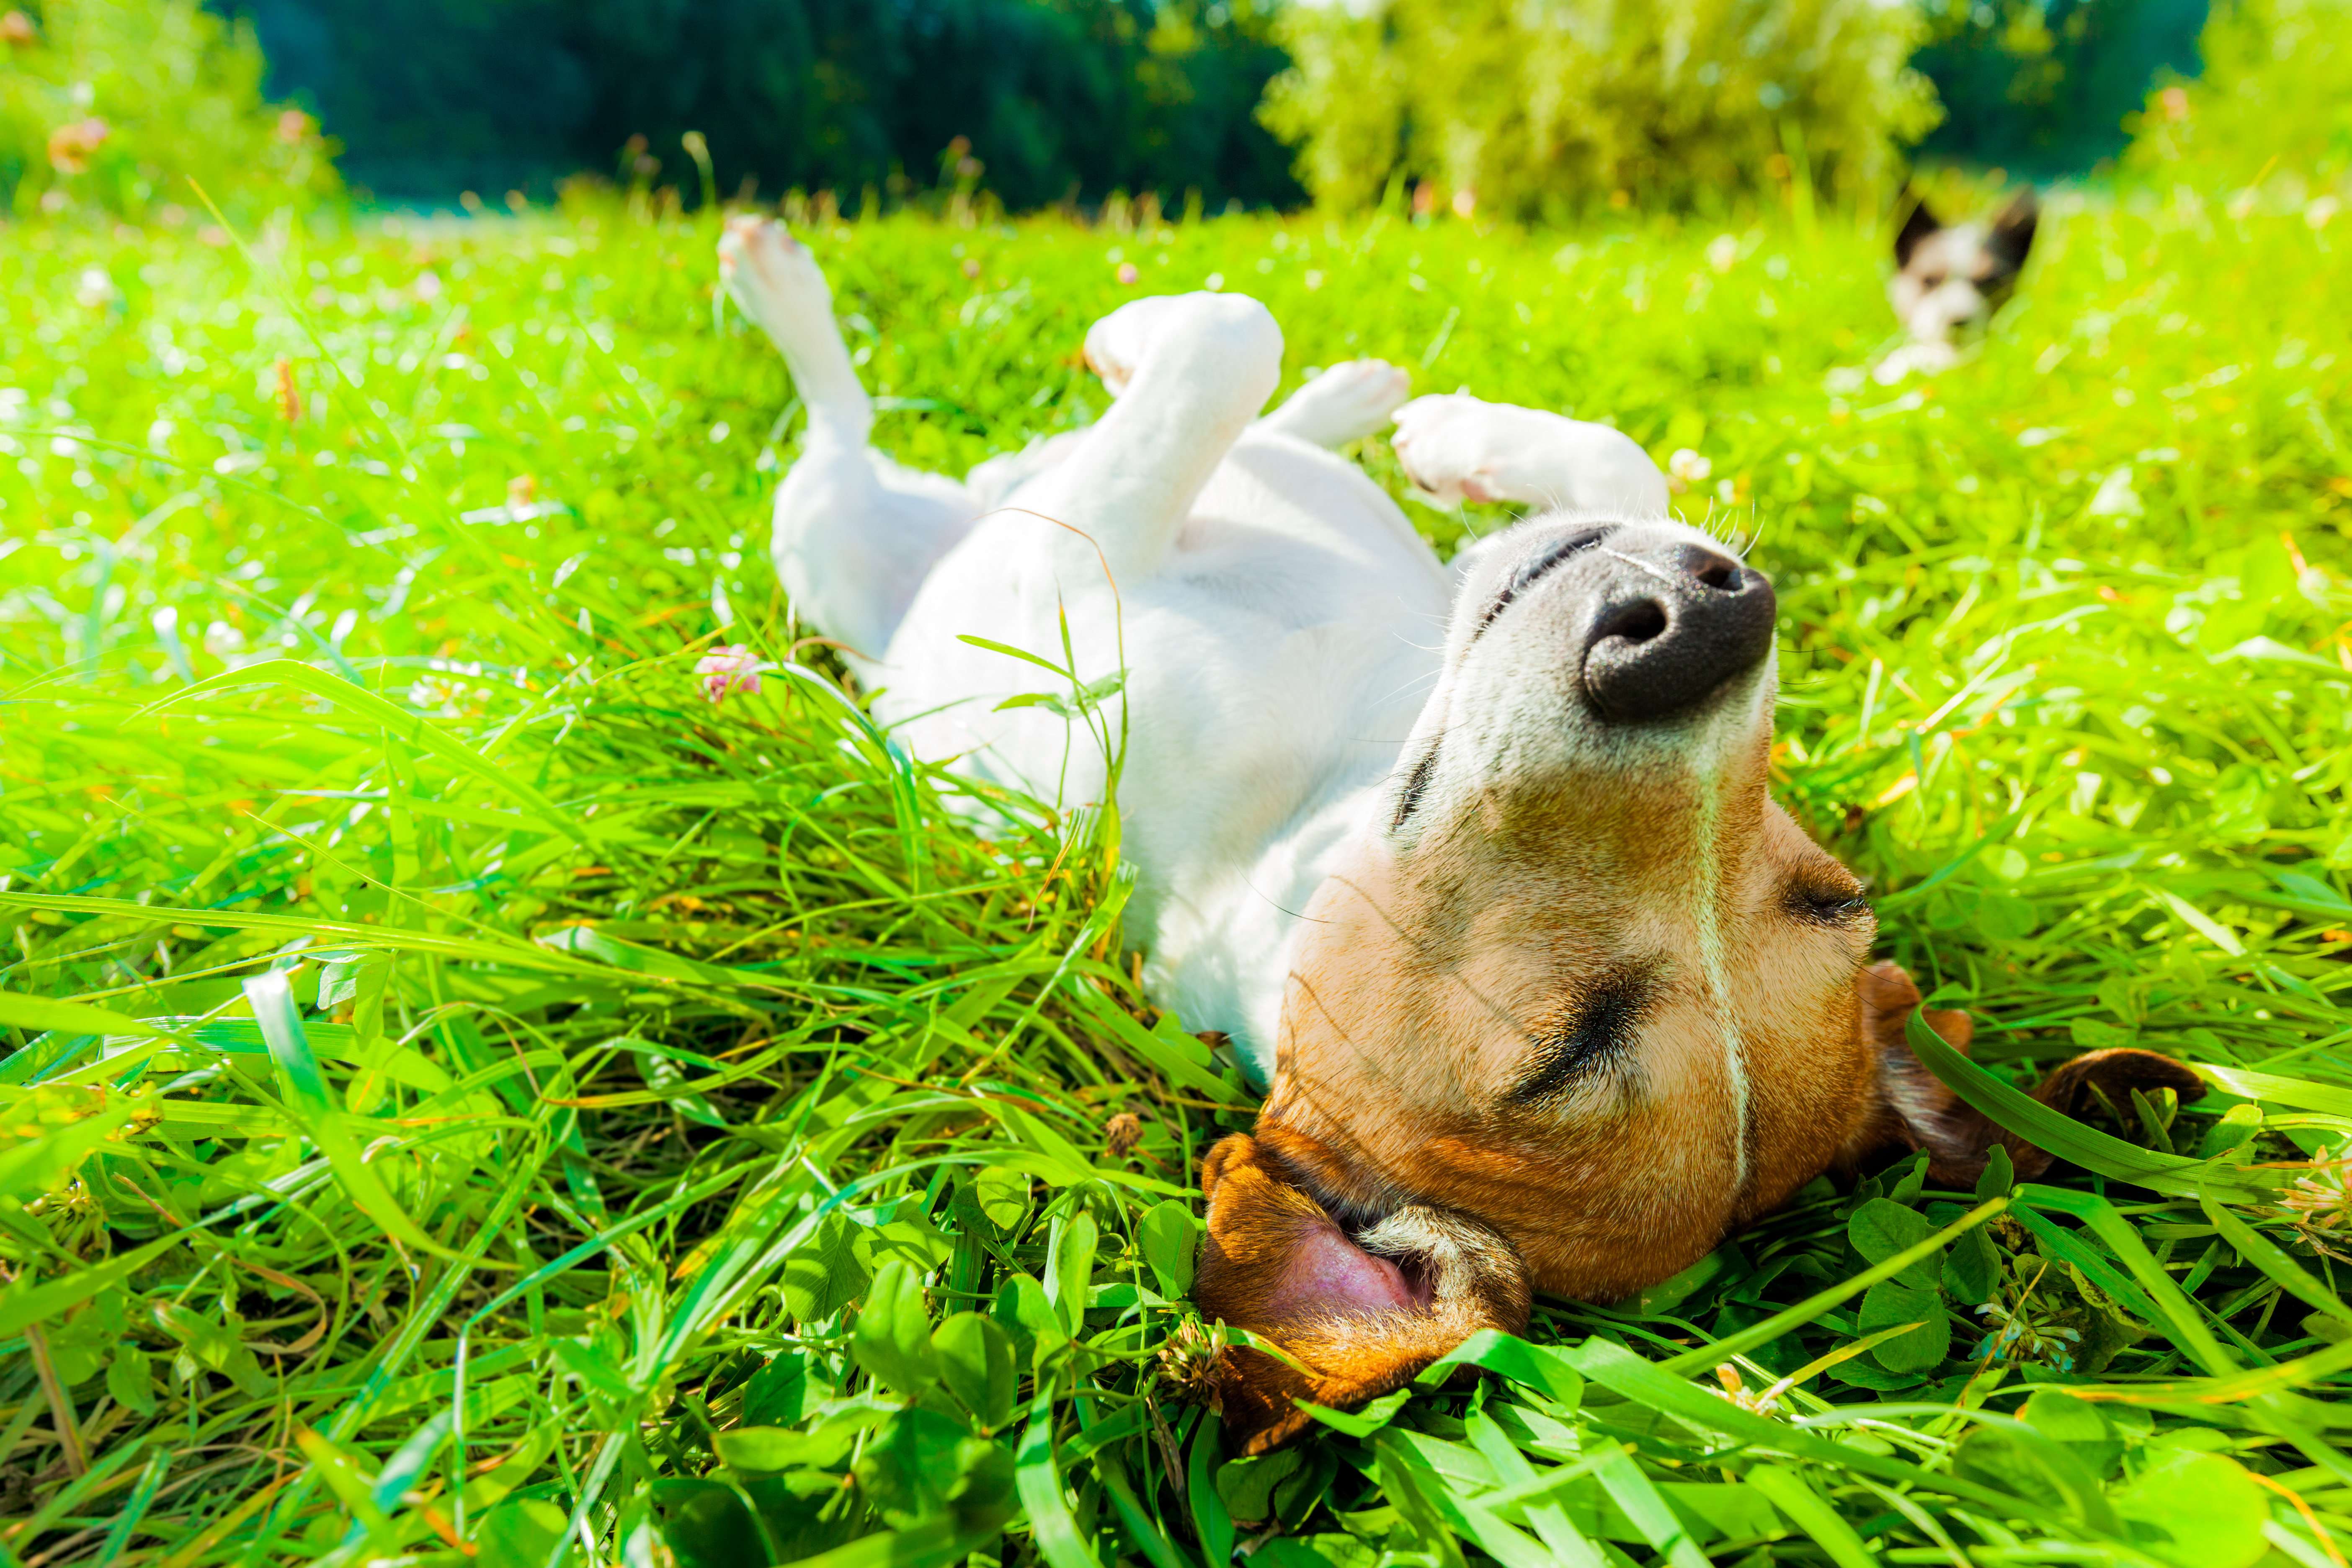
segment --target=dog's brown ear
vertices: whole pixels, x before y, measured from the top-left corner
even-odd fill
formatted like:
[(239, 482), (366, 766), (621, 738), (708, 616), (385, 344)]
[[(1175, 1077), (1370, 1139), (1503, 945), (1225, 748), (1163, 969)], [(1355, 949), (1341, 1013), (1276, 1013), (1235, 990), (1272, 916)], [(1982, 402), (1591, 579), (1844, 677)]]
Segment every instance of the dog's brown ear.
[(1213, 1148), (1202, 1168), (1209, 1218), (1195, 1296), (1202, 1316), (1263, 1335), (1307, 1371), (1246, 1347), (1228, 1350), (1218, 1391), (1225, 1431), (1244, 1453), (1263, 1453), (1297, 1436), (1311, 1422), (1294, 1400), (1349, 1410), (1399, 1386), (1483, 1327), (1518, 1332), (1527, 1321), (1530, 1296), (1523, 1267), (1510, 1246), (1486, 1226), (1445, 1210), (1406, 1205), (1352, 1234), (1307, 1189), (1311, 1172), (1331, 1165), (1332, 1151), (1297, 1135), (1262, 1129), (1259, 1136), (1232, 1135)]
[[(1995, 1144), (2007, 1148), (2019, 1178), (2032, 1179), (2049, 1168), (2053, 1157), (2016, 1134), (2006, 1132), (1945, 1087), (1912, 1052), (1905, 1039), (1907, 1019), (1921, 1001), (1919, 991), (1906, 972), (1890, 962), (1866, 969), (1858, 981), (1863, 1030), (1876, 1057), (1881, 1102), (1877, 1116), (1848, 1150), (1856, 1156), (1890, 1145), (1930, 1152), (1929, 1179), (1945, 1187), (1972, 1188)], [(2063, 1115), (2075, 1115), (2094, 1087), (2114, 1105), (2127, 1103), (2133, 1089), (2147, 1094), (2168, 1087), (2186, 1100), (2202, 1091), (2201, 1080), (2183, 1064), (2156, 1053), (2127, 1047), (2089, 1052), (2060, 1065), (2034, 1091), (2034, 1097)], [(1955, 1048), (1966, 1052), (1974, 1028), (1967, 1013), (1925, 1012), (1926, 1024)]]
[[(1907, 266), (1912, 254), (1917, 246), (1945, 226), (1924, 199), (1914, 201), (1895, 240), (1895, 256), (1898, 269)], [(1906, 189), (1904, 195), (1907, 200), (1912, 194)]]

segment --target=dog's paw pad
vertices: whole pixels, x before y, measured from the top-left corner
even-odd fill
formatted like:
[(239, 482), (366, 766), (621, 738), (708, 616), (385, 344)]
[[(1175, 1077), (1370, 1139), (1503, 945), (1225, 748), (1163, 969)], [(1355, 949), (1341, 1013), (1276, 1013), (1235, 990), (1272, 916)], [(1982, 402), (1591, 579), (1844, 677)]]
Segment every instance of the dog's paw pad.
[(1490, 405), (1465, 394), (1428, 395), (1410, 401), (1394, 412), (1395, 433), (1391, 444), (1412, 483), (1424, 495), (1444, 504), (1494, 500), (1500, 494)]
[(830, 290), (814, 257), (779, 221), (741, 215), (730, 220), (719, 242), (718, 252), (722, 281), (744, 310), (772, 330), (787, 325), (795, 317), (819, 312), (830, 322)]
[(1088, 330), (1084, 345), (1086, 362), (1115, 397), (1124, 391), (1142, 363), (1154, 339), (1167, 323), (1171, 308), (1181, 302), (1167, 297), (1148, 297), (1128, 302), (1095, 322)]
[(1100, 341), (1097, 334), (1090, 332), (1084, 347), (1084, 356), (1090, 370), (1095, 374), (1114, 398), (1122, 393), (1132, 378), (1134, 368), (1133, 363), (1118, 354), (1111, 345)]

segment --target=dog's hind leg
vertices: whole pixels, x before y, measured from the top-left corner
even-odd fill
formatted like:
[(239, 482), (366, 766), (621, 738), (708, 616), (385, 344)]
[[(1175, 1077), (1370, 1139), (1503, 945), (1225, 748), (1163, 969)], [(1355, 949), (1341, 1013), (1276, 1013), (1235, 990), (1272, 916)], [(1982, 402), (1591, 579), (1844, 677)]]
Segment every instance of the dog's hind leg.
[(1206, 483), (1278, 382), (1283, 339), (1271, 316), (1258, 301), (1239, 295), (1197, 293), (1134, 300), (1093, 325), (1085, 342), (1087, 358), (1117, 396), (1115, 403), (1063, 459), (1023, 486), (1021, 504), (1085, 535), (1092, 548), (1066, 534), (1055, 549), (1068, 555), (1071, 571), (1097, 574), (1097, 548), (1117, 581), (1133, 580), (1157, 570)]
[(1278, 431), (1328, 448), (1336, 448), (1378, 431), (1409, 395), (1410, 379), (1406, 372), (1385, 362), (1370, 359), (1344, 362), (1320, 373), (1258, 422), (1261, 428)]
[(719, 246), (721, 275), (732, 298), (782, 353), (809, 416), (802, 453), (778, 489), (772, 551), (780, 577), (794, 605), (808, 621), (869, 659), (880, 659), (908, 605), (931, 566), (968, 531), (980, 508), (964, 488), (949, 479), (907, 470), (866, 446), (874, 414), (833, 319), (830, 290), (814, 259), (777, 222), (740, 216), (730, 222)]
[(739, 216), (729, 222), (718, 247), (721, 279), (734, 300), (782, 353), (814, 426), (824, 426), (846, 445), (862, 446), (872, 423), (872, 408), (834, 322), (830, 288), (814, 258), (779, 222)]

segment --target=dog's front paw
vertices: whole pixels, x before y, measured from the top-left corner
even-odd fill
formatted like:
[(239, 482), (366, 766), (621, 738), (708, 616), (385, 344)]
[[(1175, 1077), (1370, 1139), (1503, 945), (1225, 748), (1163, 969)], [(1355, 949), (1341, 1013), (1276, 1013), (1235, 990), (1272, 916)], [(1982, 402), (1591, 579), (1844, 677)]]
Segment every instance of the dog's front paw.
[(1095, 322), (1089, 329), (1083, 346), (1087, 363), (1115, 398), (1126, 389), (1167, 320), (1171, 308), (1179, 302), (1174, 297), (1154, 296), (1131, 300)]
[(1872, 378), (1880, 385), (1894, 386), (1913, 374), (1934, 375), (1952, 368), (1961, 357), (1959, 352), (1948, 342), (1931, 340), (1906, 343), (1892, 351), (1871, 373)]
[(729, 221), (718, 245), (720, 276), (730, 294), (751, 318), (781, 342), (806, 324), (832, 332), (830, 289), (815, 259), (779, 221), (740, 215)]
[(1393, 414), (1397, 431), (1391, 444), (1417, 491), (1442, 504), (1516, 499), (1507, 468), (1518, 445), (1509, 416), (1523, 412), (1460, 394), (1422, 396), (1405, 404)]
[(1318, 445), (1335, 447), (1373, 433), (1407, 399), (1411, 379), (1406, 372), (1384, 361), (1368, 359), (1345, 362), (1321, 373), (1283, 403), (1266, 421), (1271, 426)]

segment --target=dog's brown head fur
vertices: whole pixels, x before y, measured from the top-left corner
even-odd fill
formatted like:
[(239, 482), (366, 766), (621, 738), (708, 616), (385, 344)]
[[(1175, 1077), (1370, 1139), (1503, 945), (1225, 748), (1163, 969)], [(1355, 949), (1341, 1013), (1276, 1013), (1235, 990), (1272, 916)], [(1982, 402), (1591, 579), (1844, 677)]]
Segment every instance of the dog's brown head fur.
[[(1260, 1448), (1297, 1429), (1291, 1399), (1351, 1404), (1399, 1384), (1479, 1327), (1521, 1328), (1532, 1291), (1611, 1301), (1678, 1271), (1825, 1169), (1889, 1143), (1930, 1148), (1938, 1172), (1972, 1173), (1998, 1131), (1963, 1113), (1901, 1044), (1917, 993), (1894, 966), (1866, 967), (1875, 925), (1859, 882), (1767, 796), (1773, 697), (1771, 588), (1705, 536), (1675, 523), (1538, 520), (1487, 542), (1466, 567), (1443, 673), (1374, 831), (1363, 836), (1305, 913), (1284, 1009), (1276, 1078), (1256, 1131), (1219, 1143), (1203, 1172), (1211, 1215), (1198, 1295), (1202, 1312), (1273, 1338), (1315, 1374), (1239, 1352), (1224, 1392), (1228, 1426)], [(1929, 1022), (1964, 1045), (1965, 1017), (1940, 1014)]]

